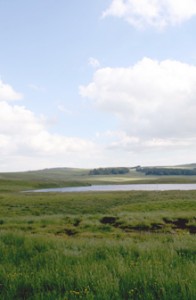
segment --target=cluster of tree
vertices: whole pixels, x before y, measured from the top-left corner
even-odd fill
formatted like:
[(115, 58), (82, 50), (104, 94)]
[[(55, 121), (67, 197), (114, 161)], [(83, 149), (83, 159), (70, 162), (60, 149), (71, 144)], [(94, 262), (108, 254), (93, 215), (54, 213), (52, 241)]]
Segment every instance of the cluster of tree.
[(196, 169), (182, 169), (168, 168), (150, 167), (138, 167), (135, 169), (139, 172), (142, 172), (146, 174), (144, 175), (160, 175), (158, 176), (165, 175), (184, 175), (196, 175)]
[(123, 167), (117, 167), (115, 168), (99, 168), (90, 170), (89, 175), (110, 175), (125, 174), (129, 173), (129, 168)]

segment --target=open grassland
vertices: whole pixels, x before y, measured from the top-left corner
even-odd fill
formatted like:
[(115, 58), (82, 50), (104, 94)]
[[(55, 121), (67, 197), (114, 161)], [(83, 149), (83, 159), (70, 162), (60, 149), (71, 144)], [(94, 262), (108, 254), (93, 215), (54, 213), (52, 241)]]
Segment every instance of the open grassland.
[(196, 226), (196, 191), (144, 192), (72, 193), (63, 194), (59, 193), (20, 193), (19, 189), (27, 189), (36, 183), (29, 178), (25, 181), (21, 179), (13, 180), (9, 193), (9, 183), (1, 182), (0, 205), (0, 299), (5, 300), (25, 299), (62, 300), (82, 299), (93, 300), (123, 300), (127, 299), (142, 300), (153, 300), (157, 299), (172, 300), (196, 300), (196, 244), (195, 240)]
[(92, 238), (62, 239), (32, 236), (16, 233), (2, 233), (0, 240), (0, 273), (1, 299), (55, 299), (95, 299), (104, 300), (113, 299), (117, 300), (124, 299), (159, 299), (194, 300), (196, 295), (195, 260), (194, 240), (193, 236), (154, 236), (137, 235), (131, 238), (119, 239), (112, 239), (104, 238), (100, 239)]
[[(156, 183), (196, 183), (196, 176), (159, 176), (155, 175), (147, 176), (144, 173), (136, 171), (136, 168), (130, 168), (130, 172), (126, 174), (110, 175), (89, 175), (89, 169), (55, 168), (57, 169), (48, 169), (37, 171), (22, 172), (10, 173), (0, 173), (0, 192), (14, 192), (24, 190), (51, 188), (71, 186), (98, 185), (96, 184), (123, 184)], [(196, 165), (191, 165), (190, 169), (191, 168)]]

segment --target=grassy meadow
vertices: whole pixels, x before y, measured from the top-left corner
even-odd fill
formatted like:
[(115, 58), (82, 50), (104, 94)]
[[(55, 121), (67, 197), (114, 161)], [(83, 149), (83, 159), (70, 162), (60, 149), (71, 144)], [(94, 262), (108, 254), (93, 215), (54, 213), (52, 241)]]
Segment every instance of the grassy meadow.
[[(196, 300), (196, 243), (195, 239), (196, 227), (196, 191), (181, 191), (147, 192), (142, 191), (122, 192), (66, 193), (26, 193), (21, 191), (35, 188), (85, 184), (104, 182), (103, 178), (90, 178), (84, 170), (70, 170), (72, 176), (63, 176), (62, 170), (53, 170), (53, 176), (50, 171), (32, 173), (0, 174), (0, 299), (7, 300), (27, 299), (60, 300), (85, 299), (90, 300), (123, 300), (127, 299), (142, 300)], [(131, 181), (127, 174), (120, 181), (115, 176), (104, 179), (110, 182), (115, 183)], [(144, 180), (143, 177), (136, 180)]]

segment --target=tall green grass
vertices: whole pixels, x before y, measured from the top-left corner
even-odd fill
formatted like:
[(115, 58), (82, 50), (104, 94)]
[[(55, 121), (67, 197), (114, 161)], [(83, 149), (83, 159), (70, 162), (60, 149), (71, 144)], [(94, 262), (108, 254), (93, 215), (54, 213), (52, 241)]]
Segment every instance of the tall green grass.
[(116, 299), (159, 299), (194, 300), (196, 293), (196, 275), (195, 271), (196, 253), (194, 249), (195, 241), (193, 236), (153, 236), (139, 235), (132, 239), (115, 240), (111, 239), (83, 239), (85, 238), (63, 240), (47, 239), (43, 237), (26, 236), (21, 234), (1, 233), (0, 238), (0, 296), (1, 300), (22, 299), (96, 299), (102, 300)]
[[(135, 230), (145, 230), (166, 233), (164, 232), (173, 233), (178, 231), (193, 232), (196, 228), (196, 218), (195, 214), (196, 202), (196, 192), (192, 191), (171, 191), (169, 192), (132, 192), (86, 193), (77, 194), (71, 193), (65, 194), (59, 193), (38, 194), (10, 193), (0, 194), (0, 229), (5, 230), (19, 230), (34, 234), (42, 233), (40, 234), (71, 235), (83, 236), (92, 235), (106, 235), (117, 236), (127, 234)], [(104, 222), (104, 218), (113, 218), (112, 222), (108, 221)]]
[(41, 194), (12, 192), (0, 193), (0, 299), (7, 300), (29, 299), (58, 300), (86, 299), (91, 300), (129, 300), (196, 300), (196, 244), (194, 231), (196, 226), (196, 191), (144, 192), (122, 192), (67, 194)]

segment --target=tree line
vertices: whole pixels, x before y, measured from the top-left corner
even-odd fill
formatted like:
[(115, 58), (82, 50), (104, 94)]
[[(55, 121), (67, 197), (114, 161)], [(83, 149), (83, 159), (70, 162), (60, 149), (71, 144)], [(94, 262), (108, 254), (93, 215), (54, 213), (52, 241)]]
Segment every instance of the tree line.
[(166, 176), (173, 175), (177, 175), (175, 176), (184, 175), (196, 175), (196, 168), (192, 169), (182, 169), (168, 168), (150, 167), (137, 167), (136, 170), (145, 174), (146, 175), (157, 175), (161, 176), (168, 175)]
[(89, 171), (89, 175), (112, 175), (125, 174), (129, 173), (129, 168), (123, 167), (117, 167), (113, 168), (99, 168), (93, 169)]

